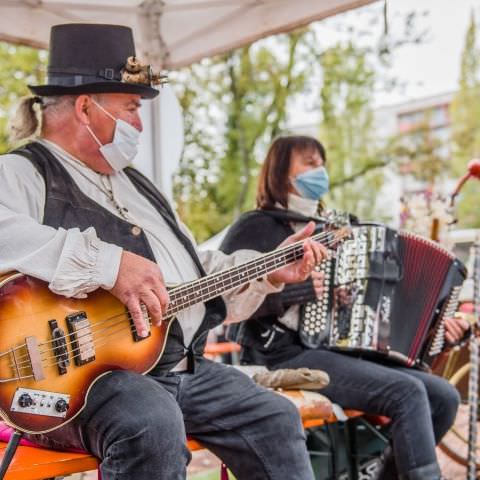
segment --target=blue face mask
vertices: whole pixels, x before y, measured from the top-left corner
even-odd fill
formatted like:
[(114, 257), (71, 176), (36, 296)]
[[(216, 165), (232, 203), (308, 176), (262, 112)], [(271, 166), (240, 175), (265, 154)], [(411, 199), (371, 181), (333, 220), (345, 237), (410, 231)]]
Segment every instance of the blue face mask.
[(326, 169), (322, 166), (302, 173), (296, 176), (293, 180), (293, 184), (294, 186), (302, 197), (313, 200), (318, 200), (329, 191), (329, 178)]

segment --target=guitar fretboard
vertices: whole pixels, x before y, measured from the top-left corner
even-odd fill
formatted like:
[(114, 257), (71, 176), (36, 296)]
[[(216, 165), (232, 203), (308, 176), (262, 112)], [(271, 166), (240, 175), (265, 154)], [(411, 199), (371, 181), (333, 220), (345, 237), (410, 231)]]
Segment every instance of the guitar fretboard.
[[(169, 290), (170, 302), (165, 317), (172, 317), (181, 311), (195, 304), (207, 301), (249, 282), (260, 278), (265, 275), (273, 272), (303, 257), (303, 240), (255, 258), (245, 263), (199, 279), (182, 285)], [(312, 240), (321, 242), (326, 246), (332, 245), (346, 236), (349, 231), (346, 227), (335, 231), (324, 232), (311, 236)]]

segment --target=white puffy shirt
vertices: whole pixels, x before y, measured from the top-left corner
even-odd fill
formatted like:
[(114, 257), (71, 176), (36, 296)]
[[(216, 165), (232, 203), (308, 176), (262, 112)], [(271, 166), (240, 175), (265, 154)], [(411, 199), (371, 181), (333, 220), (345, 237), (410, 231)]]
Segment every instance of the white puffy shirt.
[[(115, 283), (119, 267), (122, 248), (99, 239), (93, 227), (82, 231), (76, 228), (66, 230), (62, 228), (56, 229), (42, 224), (45, 204), (45, 181), (30, 161), (20, 155), (8, 154), (0, 157), (0, 273), (16, 270), (48, 282), (51, 290), (59, 295), (81, 298), (99, 287), (110, 289)], [(143, 229), (167, 284), (178, 284), (199, 278), (199, 273), (189, 254), (157, 211), (136, 189), (123, 171), (109, 176), (114, 197), (117, 203), (126, 208), (129, 221)], [(95, 172), (56, 145), (46, 140), (38, 140), (58, 158), (84, 194), (115, 215), (121, 217), (105, 190), (102, 182), (106, 177)], [(245, 320), (258, 308), (266, 294), (280, 290), (265, 279), (247, 284), (224, 295), (230, 322)], [(197, 252), (206, 273), (213, 273), (241, 263), (257, 255), (254, 251), (243, 250), (229, 256), (217, 251)], [(179, 313), (177, 317), (183, 330), (185, 345), (189, 344), (200, 325), (205, 311), (204, 303), (199, 303)], [(194, 240), (186, 227), (179, 221), (182, 231)]]

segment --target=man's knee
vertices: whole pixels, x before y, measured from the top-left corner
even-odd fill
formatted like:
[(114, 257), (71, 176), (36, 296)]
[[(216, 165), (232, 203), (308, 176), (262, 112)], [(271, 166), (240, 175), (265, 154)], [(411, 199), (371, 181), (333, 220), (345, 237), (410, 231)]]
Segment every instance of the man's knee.
[(278, 435), (285, 435), (293, 439), (293, 435), (298, 434), (303, 440), (305, 437), (301, 417), (297, 407), (295, 406), (293, 402), (278, 394), (272, 394), (271, 404), (272, 402), (272, 410), (275, 414), (271, 421), (276, 427)]
[(173, 396), (157, 383), (148, 378), (131, 372), (121, 371), (112, 373), (101, 388), (108, 391), (109, 398), (105, 398), (101, 410), (94, 415), (91, 425), (96, 430), (104, 433), (107, 444), (126, 440), (133, 443), (141, 443), (145, 449), (157, 448), (163, 439), (167, 439), (172, 447), (176, 445), (180, 448), (186, 442), (186, 437), (182, 413)]

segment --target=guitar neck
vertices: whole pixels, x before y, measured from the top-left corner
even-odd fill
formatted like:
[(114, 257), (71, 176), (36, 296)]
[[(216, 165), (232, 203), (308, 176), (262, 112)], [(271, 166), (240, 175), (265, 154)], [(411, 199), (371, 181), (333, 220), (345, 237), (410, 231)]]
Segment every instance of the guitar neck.
[[(195, 304), (207, 301), (254, 280), (258, 279), (265, 275), (273, 272), (303, 257), (303, 240), (260, 256), (240, 265), (206, 276), (194, 281), (186, 283), (169, 290), (170, 301), (166, 316), (171, 318), (181, 311)], [(315, 235), (310, 238), (328, 245), (337, 242), (346, 235), (346, 227), (335, 231), (324, 232)]]

